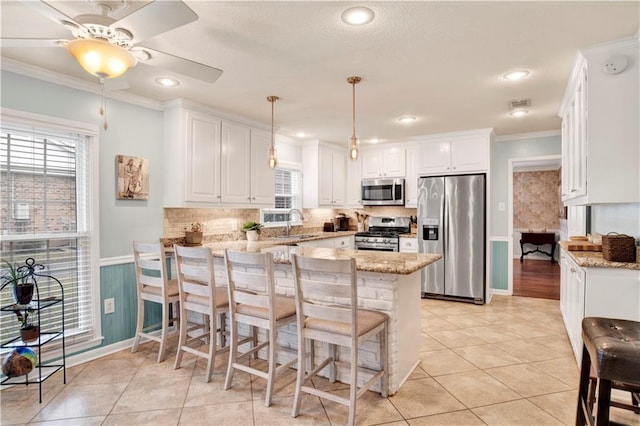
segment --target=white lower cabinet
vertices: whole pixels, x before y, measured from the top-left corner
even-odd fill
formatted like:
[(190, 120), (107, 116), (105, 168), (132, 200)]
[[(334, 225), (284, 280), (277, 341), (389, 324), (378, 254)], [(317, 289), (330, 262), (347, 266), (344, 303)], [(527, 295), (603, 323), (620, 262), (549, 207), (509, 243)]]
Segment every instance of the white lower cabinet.
[(581, 267), (562, 249), (560, 255), (561, 276), (560, 308), (568, 335), (577, 361), (580, 362), (582, 353), (581, 321), (584, 317), (604, 317), (640, 321), (640, 270), (608, 268)]
[(401, 252), (412, 253), (417, 253), (418, 251), (418, 242), (417, 238), (414, 238), (400, 237), (399, 247), (399, 251)]
[(354, 236), (342, 236), (344, 237), (327, 238), (309, 241), (300, 242), (296, 245), (303, 247), (318, 247), (327, 248), (350, 249), (354, 249), (355, 245)]

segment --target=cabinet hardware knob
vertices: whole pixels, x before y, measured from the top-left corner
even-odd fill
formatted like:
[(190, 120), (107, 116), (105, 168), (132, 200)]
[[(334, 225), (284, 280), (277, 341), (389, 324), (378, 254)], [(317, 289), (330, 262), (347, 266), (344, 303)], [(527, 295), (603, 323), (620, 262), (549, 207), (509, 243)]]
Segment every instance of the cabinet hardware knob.
[(576, 270), (573, 268), (570, 269), (571, 273), (576, 273)]
[(456, 170), (456, 169), (455, 165), (452, 169), (455, 170)]
[(577, 192), (577, 190), (576, 189), (572, 189), (571, 192), (572, 193)]

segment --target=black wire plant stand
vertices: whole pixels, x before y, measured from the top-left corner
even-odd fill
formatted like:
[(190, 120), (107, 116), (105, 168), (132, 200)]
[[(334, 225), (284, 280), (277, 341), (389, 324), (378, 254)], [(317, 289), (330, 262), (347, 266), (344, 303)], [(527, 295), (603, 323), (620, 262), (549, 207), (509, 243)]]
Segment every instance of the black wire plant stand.
[[(65, 324), (64, 291), (62, 283), (56, 278), (50, 275), (36, 272), (46, 269), (44, 265), (37, 264), (32, 257), (25, 259), (25, 265), (16, 268), (16, 276), (12, 279), (6, 280), (0, 288), (0, 292), (7, 287), (12, 288), (19, 283), (34, 283), (34, 298), (27, 304), (19, 304), (17, 299), (15, 304), (2, 306), (0, 310), (3, 314), (10, 313), (19, 317), (24, 314), (35, 316), (38, 330), (37, 340), (25, 342), (20, 335), (2, 343), (0, 348), (32, 348), (37, 353), (37, 364), (32, 372), (19, 376), (3, 376), (0, 385), (26, 385), (38, 383), (39, 391), (39, 402), (42, 403), (42, 383), (61, 369), (63, 373), (63, 383), (66, 384), (66, 365), (65, 338), (64, 334)], [(61, 321), (59, 329), (43, 331), (41, 319), (41, 312), (59, 305), (61, 310)], [(42, 362), (42, 347), (58, 339), (61, 341), (61, 358), (51, 362)], [(49, 296), (41, 298), (38, 284), (39, 280), (47, 279), (52, 286), (59, 285), (59, 296)]]

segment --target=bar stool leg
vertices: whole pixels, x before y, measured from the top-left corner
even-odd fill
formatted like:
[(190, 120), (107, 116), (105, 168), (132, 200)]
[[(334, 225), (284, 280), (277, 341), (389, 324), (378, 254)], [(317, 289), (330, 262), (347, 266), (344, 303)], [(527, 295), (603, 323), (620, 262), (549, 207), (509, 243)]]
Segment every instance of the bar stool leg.
[(610, 402), (611, 392), (611, 380), (599, 379), (598, 382), (598, 391), (597, 410), (597, 414), (596, 425), (608, 425), (609, 423)]
[(592, 423), (591, 419), (587, 419), (587, 416), (591, 417), (589, 405), (589, 387), (590, 377), (589, 377), (591, 365), (590, 357), (586, 347), (583, 345), (579, 387), (577, 408), (576, 415), (576, 426), (584, 426)]

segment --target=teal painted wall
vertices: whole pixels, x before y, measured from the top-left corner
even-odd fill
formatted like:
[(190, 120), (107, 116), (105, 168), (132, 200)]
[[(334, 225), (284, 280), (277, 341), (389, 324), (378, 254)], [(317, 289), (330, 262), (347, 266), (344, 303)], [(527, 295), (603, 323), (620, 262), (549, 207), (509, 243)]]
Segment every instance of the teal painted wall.
[(508, 211), (498, 211), (498, 203), (503, 202), (506, 206), (508, 199), (508, 162), (510, 159), (554, 155), (561, 155), (561, 140), (560, 135), (547, 137), (495, 142), (491, 144), (491, 197), (490, 197), (492, 217), (491, 222), (491, 228), (492, 237), (506, 237), (508, 232)]
[[(135, 271), (133, 263), (100, 267), (100, 278), (102, 283), (109, 283), (101, 286), (101, 300), (108, 298), (115, 298), (115, 313), (106, 315), (102, 311), (101, 316), (103, 341), (101, 347), (134, 337), (137, 318), (137, 297)], [(145, 326), (157, 323), (161, 317), (161, 309), (159, 304), (155, 303), (145, 302)]]
[(508, 263), (510, 259), (508, 251), (508, 243), (505, 241), (491, 241), (492, 261), (492, 289), (508, 290)]

